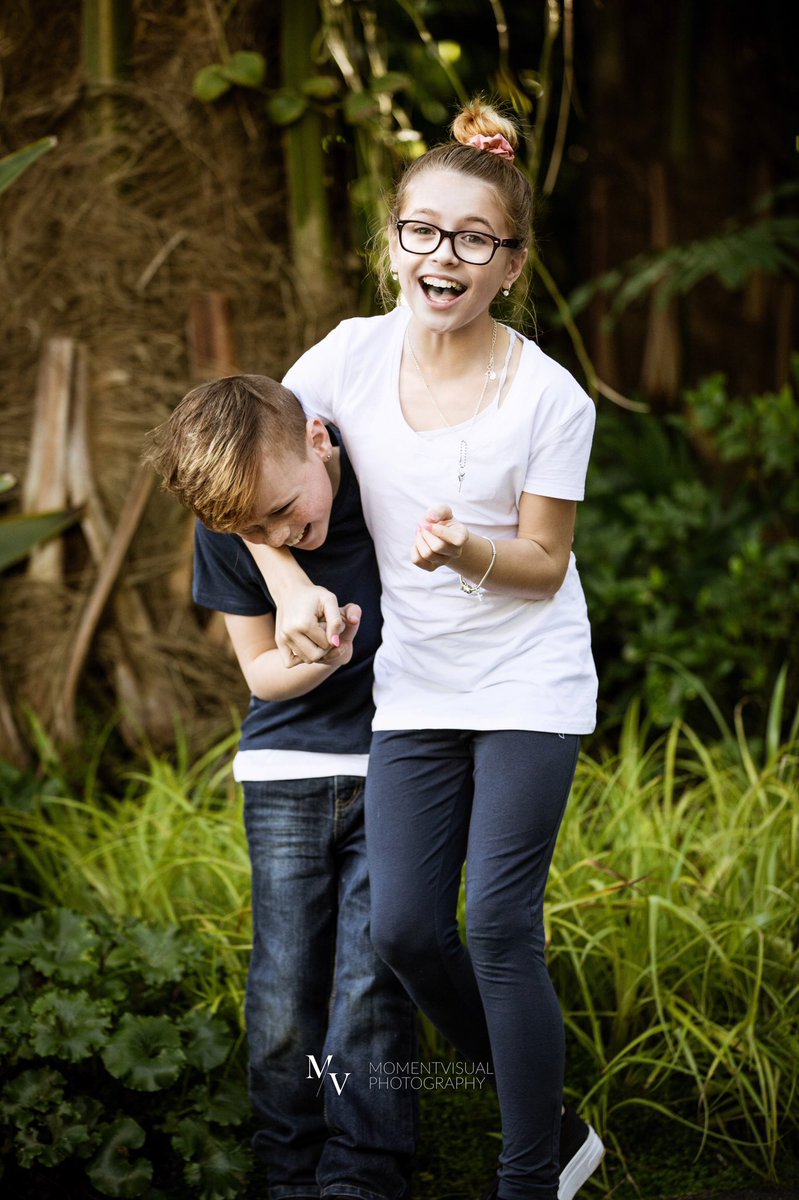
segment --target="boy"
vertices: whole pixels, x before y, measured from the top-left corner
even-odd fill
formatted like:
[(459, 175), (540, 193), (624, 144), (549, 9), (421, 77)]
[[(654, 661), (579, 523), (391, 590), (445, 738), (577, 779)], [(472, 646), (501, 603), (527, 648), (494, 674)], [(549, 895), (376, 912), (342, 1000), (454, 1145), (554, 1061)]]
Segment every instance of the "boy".
[[(233, 772), (243, 785), (245, 823), (251, 859), (254, 939), (246, 996), (251, 1099), (262, 1126), (254, 1136), (254, 1149), (264, 1164), (270, 1200), (400, 1200), (405, 1197), (416, 1134), (415, 1094), (410, 1090), (369, 1089), (370, 1064), (414, 1059), (415, 1016), (405, 991), (371, 947), (362, 800), (372, 720), (372, 660), (380, 638), (379, 579), (372, 544), (364, 524), (357, 483), (335, 430), (305, 416), (293, 393), (266, 377), (249, 375), (222, 379), (190, 391), (155, 435), (147, 457), (163, 477), (163, 486), (199, 516), (195, 541), (194, 601), (220, 612), (252, 695)], [(285, 666), (275, 645), (275, 605), (240, 535), (275, 546), (288, 546), (316, 584), (354, 598), (342, 611), (343, 632), (323, 664)]]

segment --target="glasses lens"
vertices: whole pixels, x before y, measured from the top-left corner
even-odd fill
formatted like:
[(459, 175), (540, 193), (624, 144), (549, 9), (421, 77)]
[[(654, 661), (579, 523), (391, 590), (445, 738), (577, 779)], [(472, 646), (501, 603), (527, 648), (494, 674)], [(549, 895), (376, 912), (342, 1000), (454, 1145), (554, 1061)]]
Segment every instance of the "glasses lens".
[(441, 237), (440, 231), (437, 227), (417, 222), (404, 222), (400, 229), (399, 236), (402, 247), (409, 252), (422, 254), (430, 252), (437, 248)]
[(477, 231), (461, 231), (456, 234), (454, 241), (456, 254), (465, 262), (475, 264), (484, 264), (490, 261), (494, 254), (495, 244), (489, 237)]

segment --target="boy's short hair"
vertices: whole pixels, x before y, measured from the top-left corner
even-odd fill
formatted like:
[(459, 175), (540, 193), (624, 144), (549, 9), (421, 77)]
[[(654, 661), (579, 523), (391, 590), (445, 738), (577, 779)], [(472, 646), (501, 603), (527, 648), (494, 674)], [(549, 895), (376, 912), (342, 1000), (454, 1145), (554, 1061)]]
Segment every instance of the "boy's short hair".
[(222, 378), (194, 388), (178, 404), (167, 421), (149, 435), (145, 457), (162, 477), (162, 490), (172, 493), (211, 529), (229, 533), (243, 526), (253, 511), (264, 462), (290, 455), (305, 456), (306, 417), (295, 395), (279, 383), (261, 375), (239, 375)]

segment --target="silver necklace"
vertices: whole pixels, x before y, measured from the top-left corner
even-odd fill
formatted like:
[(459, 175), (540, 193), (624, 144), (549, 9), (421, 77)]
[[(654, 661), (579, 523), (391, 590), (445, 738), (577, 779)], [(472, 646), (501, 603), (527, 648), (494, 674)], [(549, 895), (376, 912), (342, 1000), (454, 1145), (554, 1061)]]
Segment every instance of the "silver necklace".
[[(461, 492), (462, 484), (466, 474), (468, 453), (468, 443), (467, 436), (481, 409), (489, 381), (496, 381), (495, 358), (495, 350), (498, 328), (497, 320), (492, 320), (492, 335), (489, 355), (482, 387), (472, 416), (459, 443), (457, 476), (458, 482), (458, 491)], [(434, 408), (446, 427), (452, 428), (452, 424), (446, 417), (435, 398), (417, 358), (408, 331), (406, 338), (411, 358)]]

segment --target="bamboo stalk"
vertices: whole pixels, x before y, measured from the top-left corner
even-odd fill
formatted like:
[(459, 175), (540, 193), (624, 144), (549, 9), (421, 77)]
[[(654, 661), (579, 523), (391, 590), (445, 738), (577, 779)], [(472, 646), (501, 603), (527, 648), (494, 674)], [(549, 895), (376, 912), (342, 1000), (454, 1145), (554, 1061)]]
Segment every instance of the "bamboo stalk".
[[(45, 345), (40, 363), (33, 406), (33, 419), (28, 464), (22, 492), (22, 508), (25, 513), (65, 509), (67, 502), (67, 475), (66, 452), (73, 373), (75, 358), (75, 344), (72, 338), (52, 338)], [(63, 577), (63, 543), (59, 537), (32, 551), (27, 571), (29, 578), (48, 583), (58, 583)]]

